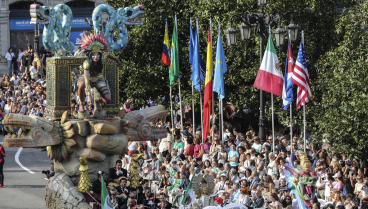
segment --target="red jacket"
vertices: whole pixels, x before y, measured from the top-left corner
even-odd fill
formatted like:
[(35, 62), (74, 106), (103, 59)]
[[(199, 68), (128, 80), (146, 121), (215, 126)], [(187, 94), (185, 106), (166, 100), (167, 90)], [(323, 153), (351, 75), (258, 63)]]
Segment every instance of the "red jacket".
[(0, 145), (0, 163), (4, 163), (5, 162), (4, 159), (5, 151), (3, 147), (3, 146)]
[(184, 155), (187, 156), (193, 156), (194, 154), (194, 145), (193, 144), (189, 144), (185, 150)]

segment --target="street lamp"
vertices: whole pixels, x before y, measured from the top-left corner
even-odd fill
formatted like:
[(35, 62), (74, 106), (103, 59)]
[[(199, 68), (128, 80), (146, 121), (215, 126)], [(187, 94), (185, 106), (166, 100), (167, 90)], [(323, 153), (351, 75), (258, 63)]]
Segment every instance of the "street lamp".
[(232, 46), (236, 45), (236, 37), (238, 32), (234, 27), (230, 26), (226, 31), (225, 29), (226, 38), (227, 36), (227, 41), (229, 46)]
[(296, 41), (297, 39), (298, 30), (301, 28), (297, 25), (295, 24), (294, 23), (293, 19), (291, 19), (290, 23), (287, 27), (290, 31), (290, 37), (292, 42)]
[(264, 7), (266, 4), (266, 0), (258, 0), (258, 4), (260, 7)]
[[(241, 35), (241, 39), (247, 41), (251, 40), (250, 39), (251, 31), (252, 27), (250, 25), (243, 23), (240, 25), (239, 26)], [(235, 35), (236, 37), (236, 34)]]
[(285, 35), (287, 32), (288, 31), (283, 28), (282, 28), (280, 23), (279, 22), (278, 28), (275, 29), (273, 33), (275, 34), (276, 43), (276, 47), (281, 48), (284, 44), (285, 39)]
[[(284, 45), (285, 39), (285, 35), (288, 31), (281, 27), (281, 19), (290, 15), (292, 12), (288, 12), (283, 15), (277, 14), (264, 14), (263, 9), (266, 5), (266, 0), (258, 0), (258, 5), (260, 8), (260, 13), (252, 13), (248, 11), (241, 16), (235, 15), (231, 17), (230, 22), (230, 26), (225, 32), (227, 40), (228, 46), (234, 46), (236, 43), (236, 38), (237, 34), (240, 30), (242, 40), (249, 41), (250, 39), (251, 30), (254, 28), (255, 32), (260, 36), (260, 62), (262, 62), (264, 47), (264, 38), (268, 33), (268, 26), (278, 26), (273, 32), (275, 35), (276, 41), (276, 45), (279, 49)], [(260, 105), (259, 128), (259, 136), (262, 141), (265, 141), (265, 127), (264, 129), (265, 113), (264, 109), (265, 101), (264, 92), (260, 89)], [(298, 38), (297, 37), (299, 26), (295, 25), (291, 17), (291, 21), (288, 27), (291, 33), (291, 40), (294, 41)], [(233, 22), (238, 22), (240, 23), (238, 32), (233, 26)]]

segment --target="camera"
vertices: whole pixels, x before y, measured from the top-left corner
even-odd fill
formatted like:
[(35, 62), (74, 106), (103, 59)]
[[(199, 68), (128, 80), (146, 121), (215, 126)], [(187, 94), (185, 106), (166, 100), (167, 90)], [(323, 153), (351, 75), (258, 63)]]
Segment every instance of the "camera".
[(42, 170), (42, 174), (49, 175), (50, 174), (50, 170)]

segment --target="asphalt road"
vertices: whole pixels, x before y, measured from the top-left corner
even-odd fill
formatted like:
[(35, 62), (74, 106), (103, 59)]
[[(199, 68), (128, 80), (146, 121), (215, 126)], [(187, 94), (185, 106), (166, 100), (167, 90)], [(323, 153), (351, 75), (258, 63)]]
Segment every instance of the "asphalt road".
[[(47, 156), (47, 152), (40, 149), (26, 148), (5, 148), (7, 156), (5, 159), (4, 170), (4, 187), (0, 188), (0, 209), (42, 209), (46, 208), (44, 195), (45, 187), (48, 182), (45, 175), (40, 171), (50, 169), (51, 160)], [(4, 142), (2, 134), (0, 136), (0, 143)], [(22, 168), (16, 161), (17, 160), (26, 168)], [(17, 152), (19, 157), (17, 157)]]

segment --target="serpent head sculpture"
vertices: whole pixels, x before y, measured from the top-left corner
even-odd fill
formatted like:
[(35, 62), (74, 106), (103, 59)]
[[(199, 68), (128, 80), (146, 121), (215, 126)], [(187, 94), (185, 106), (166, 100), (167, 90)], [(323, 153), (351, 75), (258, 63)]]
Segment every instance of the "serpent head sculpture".
[(284, 166), (283, 171), (286, 177), (286, 181), (288, 182), (288, 186), (293, 194), (297, 197), (298, 203), (300, 209), (304, 209), (311, 208), (310, 200), (312, 200), (315, 196), (315, 185), (318, 179), (316, 172), (314, 171), (316, 162), (312, 165), (307, 156), (303, 151), (298, 151), (298, 155), (301, 163), (301, 166), (295, 167), (292, 160), (295, 153), (291, 153), (290, 160), (288, 164)]
[[(142, 19), (145, 13), (145, 10), (144, 6), (140, 5), (133, 8), (129, 7), (123, 8), (119, 8), (116, 13), (114, 8), (109, 5), (104, 4), (97, 6), (93, 12), (92, 17), (93, 24), (94, 30), (98, 33), (100, 32), (104, 34), (106, 38), (108, 43), (108, 47), (110, 51), (120, 51), (125, 48), (128, 42), (128, 34), (127, 29), (125, 25), (143, 25)], [(106, 13), (110, 16), (106, 24), (104, 32), (102, 31), (103, 27), (102, 20), (102, 13)], [(115, 27), (117, 27), (118, 33), (118, 38), (115, 43), (113, 39), (114, 31)]]
[[(120, 51), (125, 48), (128, 42), (128, 33), (126, 25), (143, 25), (142, 17), (143, 19), (145, 12), (144, 6), (140, 5), (133, 8), (132, 7), (120, 8), (116, 11), (112, 6), (105, 4), (101, 4), (94, 9), (92, 16), (93, 30), (98, 33), (104, 34), (108, 43), (108, 49), (115, 52)], [(31, 24), (44, 24), (43, 35), (43, 44), (46, 50), (53, 51), (63, 50), (69, 52), (74, 51), (74, 43), (70, 41), (70, 35), (73, 18), (71, 9), (66, 4), (59, 4), (52, 8), (45, 6), (41, 6), (37, 4), (32, 4), (30, 8)], [(106, 26), (103, 26), (102, 14), (107, 12), (108, 16)], [(117, 32), (118, 38), (116, 42), (114, 42), (114, 29), (117, 28)]]
[(68, 174), (74, 182), (78, 182), (80, 174), (79, 168), (80, 162), (79, 158), (84, 156), (88, 160), (89, 172), (92, 182), (96, 177), (96, 173), (100, 170), (108, 170), (108, 165), (113, 165), (119, 154), (125, 153), (128, 145), (128, 141), (146, 141), (155, 140), (166, 137), (167, 133), (167, 128), (151, 126), (149, 122), (155, 122), (156, 120), (166, 118), (167, 114), (167, 110), (162, 106), (156, 106), (139, 111), (133, 111), (125, 115), (123, 119), (119, 118), (80, 120), (52, 121), (35, 116), (31, 116), (16, 114), (7, 114), (4, 118), (2, 122), (9, 134), (4, 138), (4, 146), (9, 147), (42, 147), (47, 146), (47, 154), (55, 163), (55, 172), (64, 173)]
[(50, 12), (52, 11), (38, 4), (32, 4), (30, 7), (31, 24), (49, 24), (50, 20), (49, 21), (50, 16)]

